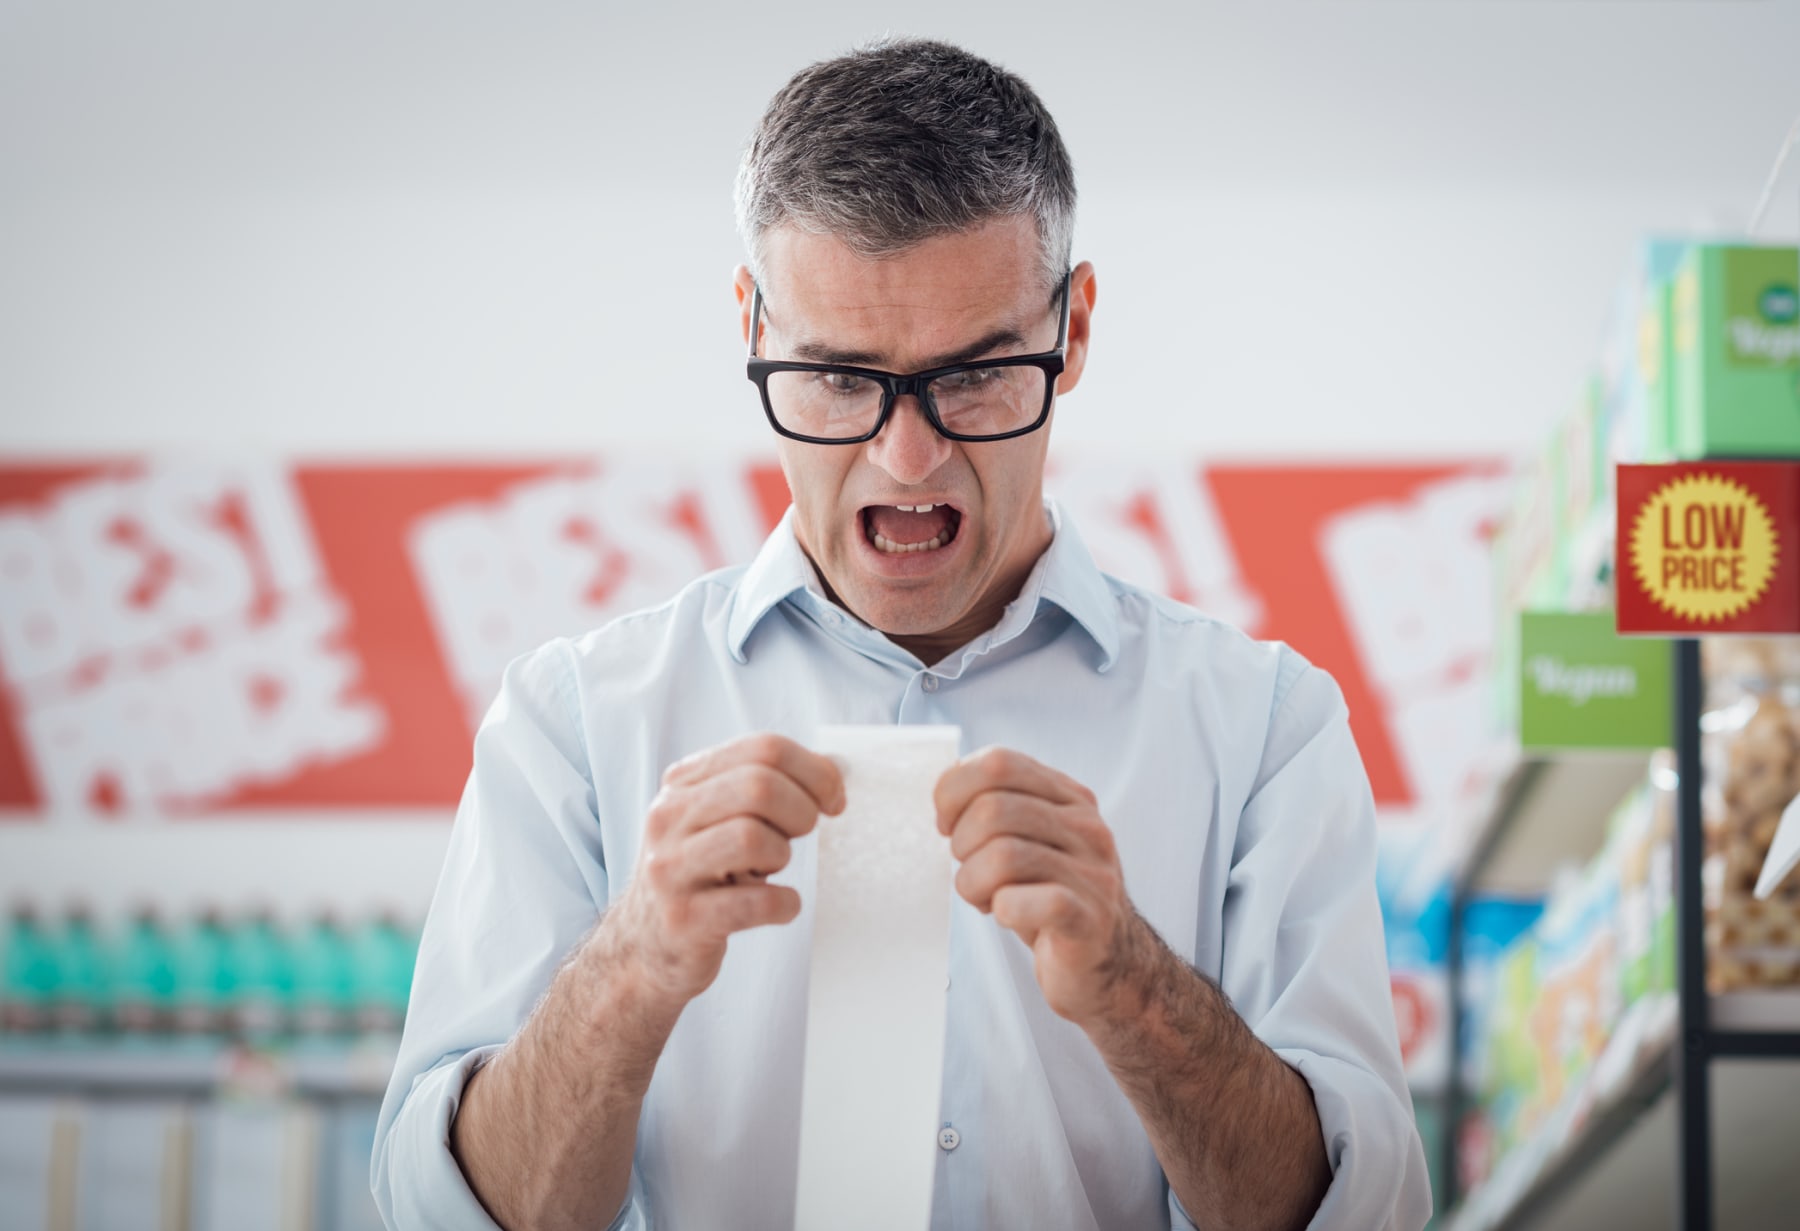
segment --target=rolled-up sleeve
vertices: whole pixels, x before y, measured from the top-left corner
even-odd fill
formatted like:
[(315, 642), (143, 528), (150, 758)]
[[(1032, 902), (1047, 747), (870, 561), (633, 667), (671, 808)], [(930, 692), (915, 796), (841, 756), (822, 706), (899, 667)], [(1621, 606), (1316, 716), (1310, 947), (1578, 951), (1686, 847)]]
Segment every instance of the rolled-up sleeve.
[(1256, 1034), (1309, 1082), (1333, 1179), (1311, 1226), (1316, 1229), (1417, 1231), (1430, 1217), (1431, 1198), (1422, 1146), (1413, 1120), (1399, 1050), (1375, 879), (1376, 837), (1372, 797), (1339, 689), (1329, 676), (1289, 653), (1286, 675), (1293, 681), (1278, 699), (1258, 777), (1240, 817), (1223, 916), (1221, 986)]
[(450, 1127), (470, 1073), (512, 1037), (542, 995), (567, 953), (588, 931), (607, 902), (607, 883), (579, 705), (572, 649), (567, 642), (555, 642), (513, 663), (474, 740), (474, 765), (459, 805), (442, 872), (423, 931), (401, 1046), (379, 1117), (371, 1164), (372, 1185), (380, 1212), (389, 1228), (495, 1229), (449, 1152)]

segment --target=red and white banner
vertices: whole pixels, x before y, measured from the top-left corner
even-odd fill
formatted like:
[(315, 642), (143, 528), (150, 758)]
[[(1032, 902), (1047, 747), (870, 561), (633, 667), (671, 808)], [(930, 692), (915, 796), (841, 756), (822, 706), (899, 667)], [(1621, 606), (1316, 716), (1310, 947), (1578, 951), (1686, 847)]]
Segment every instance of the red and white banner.
[[(789, 499), (771, 462), (610, 454), (573, 465), (0, 464), (0, 806), (14, 821), (82, 816), (164, 818), (294, 809), (452, 808), (468, 771), (471, 734), (509, 659), (555, 635), (574, 634), (668, 595), (701, 571), (749, 559)], [(1497, 466), (1270, 467), (1145, 464), (1100, 458), (1055, 464), (1047, 486), (1070, 510), (1102, 568), (1185, 600), (1261, 636), (1285, 639), (1334, 674), (1344, 690), (1378, 802), (1391, 819), (1407, 819), (1453, 798), (1487, 735), (1483, 663), (1492, 635), (1486, 541), (1509, 484)]]

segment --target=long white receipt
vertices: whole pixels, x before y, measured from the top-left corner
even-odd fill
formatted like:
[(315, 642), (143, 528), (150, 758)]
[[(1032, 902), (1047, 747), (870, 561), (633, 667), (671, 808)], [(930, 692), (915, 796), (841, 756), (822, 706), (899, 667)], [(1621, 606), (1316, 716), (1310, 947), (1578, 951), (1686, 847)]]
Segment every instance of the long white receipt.
[(831, 1231), (851, 1227), (924, 1231), (930, 1220), (943, 1058), (952, 874), (948, 840), (937, 832), (932, 796), (937, 779), (956, 760), (961, 732), (957, 727), (838, 726), (821, 728), (813, 746), (836, 761), (845, 774), (847, 805), (841, 816), (820, 818), (796, 1204), (796, 1231)]

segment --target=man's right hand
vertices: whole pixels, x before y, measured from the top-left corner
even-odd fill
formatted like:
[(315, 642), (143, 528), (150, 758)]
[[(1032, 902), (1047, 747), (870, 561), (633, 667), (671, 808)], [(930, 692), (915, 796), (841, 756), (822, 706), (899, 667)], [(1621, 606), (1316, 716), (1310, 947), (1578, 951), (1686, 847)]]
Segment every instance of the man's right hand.
[(801, 905), (795, 889), (766, 883), (766, 876), (788, 864), (791, 840), (813, 830), (821, 812), (840, 813), (845, 803), (843, 777), (832, 761), (780, 736), (759, 733), (701, 752), (670, 766), (649, 809), (635, 877), (608, 909), (515, 1037), (467, 1080), (451, 1126), (451, 1150), (472, 1189), (496, 1222), (505, 1227), (602, 1225), (622, 1208), (629, 1188), (637, 1125), (656, 1063), (684, 1006), (715, 979), (732, 932), (794, 919)]
[(697, 753), (669, 766), (648, 812), (636, 875), (602, 925), (613, 954), (623, 957), (645, 989), (677, 1010), (709, 986), (719, 971), (730, 934), (750, 927), (791, 922), (800, 911), (800, 897), (793, 888), (766, 883), (766, 877), (789, 863), (792, 840), (812, 831), (821, 812), (836, 815), (845, 805), (843, 777), (833, 761), (781, 736), (761, 732)]

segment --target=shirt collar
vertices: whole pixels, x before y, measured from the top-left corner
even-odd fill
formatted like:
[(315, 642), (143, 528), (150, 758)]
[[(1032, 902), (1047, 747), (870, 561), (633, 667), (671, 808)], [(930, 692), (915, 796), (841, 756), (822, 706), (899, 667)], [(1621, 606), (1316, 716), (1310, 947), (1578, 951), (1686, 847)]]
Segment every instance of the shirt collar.
[[(1117, 654), (1119, 642), (1118, 613), (1106, 577), (1098, 569), (1073, 526), (1056, 503), (1047, 499), (1044, 506), (1051, 523), (1053, 539), (995, 628), (977, 638), (969, 649), (981, 651), (1011, 640), (1031, 624), (1041, 603), (1046, 601), (1063, 610), (1088, 633), (1100, 651), (1099, 671), (1108, 670)], [(826, 602), (816, 571), (795, 537), (790, 506), (739, 580), (727, 626), (728, 648), (738, 663), (747, 662), (747, 642), (766, 614), (798, 592), (810, 591), (821, 604)]]
[(773, 608), (796, 592), (810, 589), (822, 593), (815, 570), (798, 543), (792, 528), (794, 514), (791, 504), (738, 582), (727, 627), (728, 648), (739, 664), (747, 661), (746, 643), (761, 621)]

